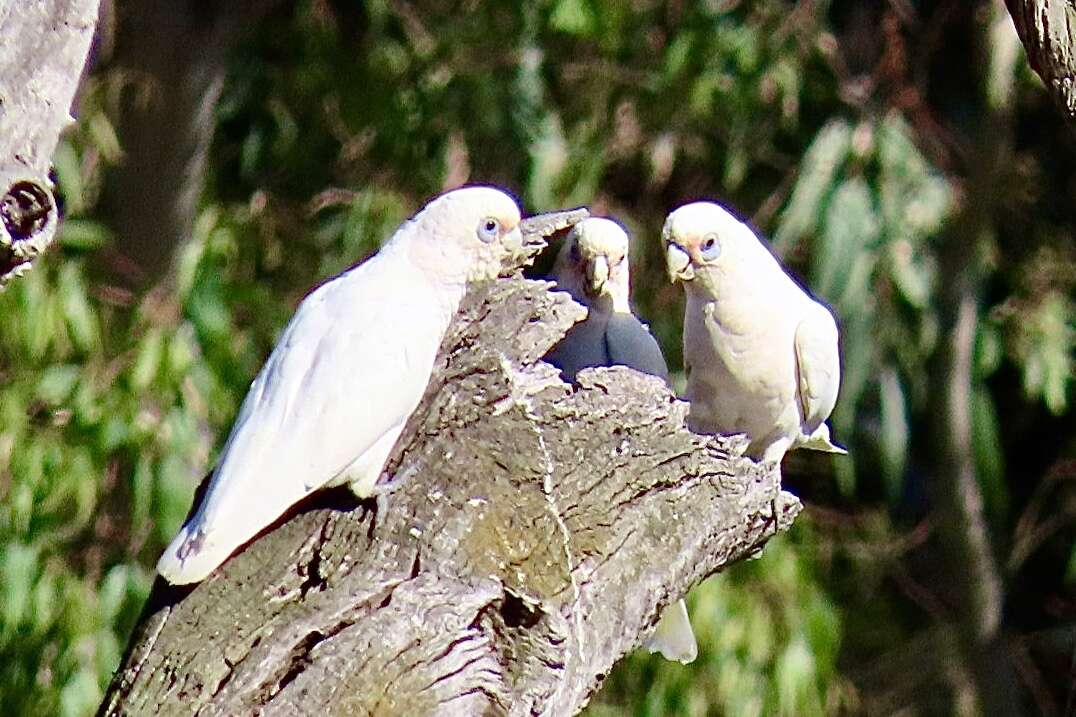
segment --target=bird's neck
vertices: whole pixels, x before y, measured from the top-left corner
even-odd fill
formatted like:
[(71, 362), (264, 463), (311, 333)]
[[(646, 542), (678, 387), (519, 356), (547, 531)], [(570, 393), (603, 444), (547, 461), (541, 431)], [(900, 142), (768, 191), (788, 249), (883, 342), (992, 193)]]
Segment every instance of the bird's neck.
[(418, 270), (428, 282), (457, 291), (462, 298), (472, 269), (470, 258), (453, 247), (450, 242), (439, 237), (417, 237), (409, 233), (394, 237), (392, 249), (406, 257), (407, 262)]
[(735, 267), (730, 271), (723, 267), (715, 267), (708, 270), (707, 275), (698, 277), (693, 281), (688, 283), (688, 290), (696, 293), (703, 298), (721, 303), (737, 297), (755, 296), (774, 289), (767, 281), (770, 273), (748, 271), (741, 267)]
[(616, 311), (614, 299), (610, 296), (606, 294), (590, 297), (585, 297), (584, 302), (592, 312), (590, 313), (604, 316), (612, 314)]
[(757, 305), (757, 301), (742, 301), (743, 299), (754, 296), (761, 289), (756, 282), (738, 280), (734, 277), (721, 275), (709, 277), (706, 284), (699, 278), (685, 283), (688, 302), (699, 310), (704, 310), (709, 304), (713, 307), (706, 312), (715, 322), (722, 323), (724, 319), (730, 318), (729, 311), (736, 311), (738, 307), (749, 307)]
[(607, 292), (595, 297), (587, 297), (583, 303), (593, 306), (603, 313), (608, 314), (620, 313), (625, 314), (632, 314), (629, 300), (630, 290), (627, 284), (622, 285), (611, 282), (606, 284)]
[(569, 291), (577, 302), (587, 306), (592, 316), (597, 315), (606, 316), (618, 313), (631, 314), (630, 305), (626, 294), (612, 293), (606, 293), (595, 296), (591, 296), (581, 291)]
[(411, 237), (398, 235), (378, 253), (387, 256), (396, 255), (400, 260), (391, 262), (400, 273), (396, 280), (415, 286), (417, 291), (429, 292), (426, 301), (430, 311), (439, 318), (446, 328), (458, 309), (467, 289), (467, 266), (453, 253), (435, 250), (442, 242), (430, 242), (410, 241)]
[(630, 285), (628, 281), (617, 280), (607, 285), (610, 289), (608, 300), (610, 304), (611, 313), (631, 314), (630, 299)]

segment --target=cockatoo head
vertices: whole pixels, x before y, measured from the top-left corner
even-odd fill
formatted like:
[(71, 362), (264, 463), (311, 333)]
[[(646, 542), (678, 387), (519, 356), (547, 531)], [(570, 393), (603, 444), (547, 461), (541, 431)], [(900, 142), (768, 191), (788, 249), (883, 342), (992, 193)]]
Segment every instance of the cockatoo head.
[(527, 255), (520, 227), (520, 208), (511, 197), (497, 189), (487, 186), (467, 186), (446, 193), (429, 202), (425, 209), (413, 218), (413, 235), (416, 239), (412, 250), (420, 265), (455, 280), (472, 281), (494, 278), (510, 264), (518, 266)]
[(517, 269), (536, 254), (545, 244), (540, 232), (528, 231), (515, 200), (506, 193), (491, 187), (473, 186), (450, 191), (433, 200), (413, 220), (408, 234), (413, 238), (409, 247), (416, 262), (426, 270), (438, 273), (452, 280), (467, 282), (493, 278), (503, 273)]
[(678, 208), (667, 217), (662, 234), (662, 239), (666, 253), (666, 268), (671, 281), (693, 282), (698, 279), (706, 284), (737, 267), (752, 265), (744, 262), (759, 250), (766, 251), (750, 228), (721, 206), (710, 202), (695, 202)]
[(628, 235), (621, 225), (609, 219), (589, 217), (574, 225), (557, 257), (553, 271), (559, 287), (567, 291), (580, 302), (591, 305), (598, 301), (610, 302), (615, 310), (627, 310), (630, 292), (629, 249)]

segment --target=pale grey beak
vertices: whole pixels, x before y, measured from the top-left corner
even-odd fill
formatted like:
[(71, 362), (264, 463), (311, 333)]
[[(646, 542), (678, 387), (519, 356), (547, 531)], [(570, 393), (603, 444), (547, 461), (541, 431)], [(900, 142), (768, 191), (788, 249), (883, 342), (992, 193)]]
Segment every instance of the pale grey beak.
[(691, 264), (691, 259), (687, 252), (680, 246), (674, 243), (668, 243), (666, 250), (666, 263), (667, 272), (671, 282), (675, 283), (677, 280), (688, 281), (694, 279), (694, 269)]
[(588, 293), (592, 296), (597, 296), (601, 294), (604, 287), (609, 278), (609, 270), (608, 259), (604, 256), (599, 255), (595, 257), (587, 263), (585, 269), (587, 281), (587, 287)]

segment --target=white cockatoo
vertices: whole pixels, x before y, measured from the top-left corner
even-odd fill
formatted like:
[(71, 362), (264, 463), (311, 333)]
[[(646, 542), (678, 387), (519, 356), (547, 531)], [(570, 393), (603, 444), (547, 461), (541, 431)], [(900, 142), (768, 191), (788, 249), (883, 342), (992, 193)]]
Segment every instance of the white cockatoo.
[(792, 279), (753, 231), (720, 205), (698, 201), (681, 207), (667, 216), (662, 235), (669, 277), (684, 284), (686, 299), (683, 339), (691, 429), (703, 433), (746, 434), (750, 442), (746, 454), (757, 459), (779, 461), (787, 450), (800, 446), (835, 453), (846, 452), (831, 442), (827, 421), (838, 396), (840, 374), (837, 325), (829, 309), (813, 299)]
[(468, 187), (442, 194), (400, 227), (376, 255), (314, 290), (303, 300), (247, 393), (198, 511), (181, 529), (158, 561), (158, 572), (172, 584), (200, 582), (236, 550), (305, 496), (319, 488), (347, 484), (359, 498), (372, 495), (384, 465), (409, 416), (417, 406), (428, 383), (438, 348), (470, 281), (494, 278), (505, 269), (517, 267), (545, 243), (521, 224), (520, 209), (509, 195), (490, 187)]
[[(605, 218), (589, 217), (576, 224), (566, 238), (555, 262), (552, 275), (559, 289), (565, 290), (588, 310), (585, 320), (573, 326), (562, 341), (545, 358), (560, 369), (567, 380), (572, 381), (583, 368), (621, 365), (668, 380), (668, 369), (658, 343), (646, 327), (630, 310), (629, 237), (618, 223)], [(697, 657), (697, 646), (684, 601), (680, 600), (667, 608), (653, 634), (644, 645), (651, 652), (659, 652), (668, 659), (688, 663)]]

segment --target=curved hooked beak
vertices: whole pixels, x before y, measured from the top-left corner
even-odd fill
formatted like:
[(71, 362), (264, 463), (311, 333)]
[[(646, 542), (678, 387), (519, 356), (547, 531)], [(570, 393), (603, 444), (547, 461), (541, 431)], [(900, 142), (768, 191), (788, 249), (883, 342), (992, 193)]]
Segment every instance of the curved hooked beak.
[(691, 263), (691, 259), (687, 252), (680, 246), (674, 243), (668, 243), (666, 250), (666, 266), (670, 281), (674, 283), (677, 281), (690, 281), (694, 279), (695, 273), (694, 268)]
[(570, 228), (589, 215), (588, 209), (583, 208), (552, 212), (536, 215), (523, 219), (512, 233), (518, 233), (518, 245), (510, 248), (518, 255), (514, 258), (517, 264), (514, 268), (530, 263), (546, 245), (546, 240), (556, 233), (564, 229)]
[(586, 292), (591, 296), (598, 296), (602, 294), (605, 285), (609, 278), (609, 266), (607, 257), (600, 255), (588, 261), (585, 268), (586, 278)]
[(507, 252), (502, 260), (503, 268), (510, 271), (528, 263), (533, 259), (533, 255), (526, 249), (521, 226), (517, 225), (510, 231), (501, 237), (500, 243)]

